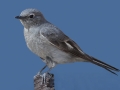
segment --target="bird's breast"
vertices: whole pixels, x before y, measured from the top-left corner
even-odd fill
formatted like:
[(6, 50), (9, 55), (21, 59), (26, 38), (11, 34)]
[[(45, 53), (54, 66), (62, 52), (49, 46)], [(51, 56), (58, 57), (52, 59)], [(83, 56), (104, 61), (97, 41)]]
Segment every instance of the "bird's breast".
[(34, 53), (40, 57), (44, 59), (46, 59), (46, 56), (52, 57), (50, 58), (55, 62), (59, 64), (66, 63), (75, 62), (75, 58), (67, 53), (59, 49), (50, 43), (44, 36), (40, 35), (37, 34), (39, 33), (32, 33), (28, 31), (30, 30), (24, 30), (24, 34), (26, 43), (28, 48)]
[(47, 52), (45, 50), (46, 46), (45, 41), (44, 41), (40, 35), (39, 36), (37, 32), (37, 34), (35, 33), (28, 32), (30, 31), (25, 29), (24, 31), (24, 35), (27, 46), (31, 51), (39, 56), (44, 59), (45, 58), (45, 54), (43, 54)]

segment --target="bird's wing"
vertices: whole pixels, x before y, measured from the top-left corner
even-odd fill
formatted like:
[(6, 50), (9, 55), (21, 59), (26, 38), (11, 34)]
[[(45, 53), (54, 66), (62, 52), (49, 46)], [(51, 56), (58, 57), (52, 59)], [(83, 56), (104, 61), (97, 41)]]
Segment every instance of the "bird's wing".
[(74, 41), (72, 40), (61, 31), (57, 32), (53, 30), (49, 30), (49, 32), (41, 32), (42, 35), (47, 38), (50, 43), (59, 49), (69, 54), (73, 55), (77, 57), (83, 58), (84, 60), (84, 53)]
[(61, 50), (62, 50), (67, 53), (72, 55), (83, 59), (90, 62), (95, 64), (109, 71), (114, 74), (116, 74), (116, 73), (112, 71), (120, 71), (120, 70), (114, 67), (99, 60), (93, 57), (88, 55), (82, 51), (78, 45), (72, 40), (61, 31), (59, 29), (56, 31), (57, 28), (51, 29), (49, 27), (49, 30), (42, 30), (44, 31), (40, 33), (45, 37), (46, 37), (46, 40), (47, 38), (49, 42), (56, 47)]

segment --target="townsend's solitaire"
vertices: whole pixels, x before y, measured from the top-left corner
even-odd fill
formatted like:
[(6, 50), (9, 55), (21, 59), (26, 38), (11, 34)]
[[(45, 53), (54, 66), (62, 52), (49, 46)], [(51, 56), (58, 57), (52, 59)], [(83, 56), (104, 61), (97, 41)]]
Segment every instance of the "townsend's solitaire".
[[(50, 69), (54, 67), (58, 64), (70, 63), (75, 62), (90, 62), (99, 66), (109, 71), (114, 74), (117, 74), (113, 71), (120, 71), (120, 70), (99, 60), (93, 57), (88, 55), (82, 51), (80, 47), (72, 40), (67, 36), (58, 28), (46, 20), (43, 15), (39, 10), (33, 9), (27, 9), (23, 11), (22, 11), (20, 15), (21, 16), (17, 16), (14, 18), (20, 19), (21, 22), (24, 27), (24, 34), (26, 43), (28, 48), (42, 59)], [(41, 70), (42, 71), (46, 66)]]

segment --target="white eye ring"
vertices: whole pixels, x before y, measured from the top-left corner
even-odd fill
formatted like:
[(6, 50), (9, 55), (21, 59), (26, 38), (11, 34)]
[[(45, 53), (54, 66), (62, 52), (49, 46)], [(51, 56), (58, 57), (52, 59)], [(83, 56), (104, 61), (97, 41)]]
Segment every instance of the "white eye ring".
[(30, 18), (34, 18), (35, 15), (34, 14), (30, 14), (29, 17)]

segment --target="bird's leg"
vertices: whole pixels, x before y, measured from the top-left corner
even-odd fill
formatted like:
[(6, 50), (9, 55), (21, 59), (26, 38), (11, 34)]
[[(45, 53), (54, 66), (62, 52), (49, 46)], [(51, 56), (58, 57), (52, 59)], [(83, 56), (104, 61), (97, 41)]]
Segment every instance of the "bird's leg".
[(46, 64), (38, 73), (38, 75), (42, 75), (42, 71), (48, 66)]
[(46, 73), (48, 73), (52, 70), (52, 66), (51, 69), (50, 67)]
[[(38, 74), (42, 77), (42, 81), (41, 84), (45, 84), (46, 83), (46, 79), (49, 78), (49, 79), (52, 78), (52, 74), (49, 73), (52, 68), (48, 68), (50, 69), (45, 73), (41, 75), (42, 74)], [(45, 67), (46, 68), (46, 66), (42, 68), (42, 71)], [(41, 73), (41, 72), (40, 71), (40, 73)]]
[[(48, 64), (46, 66), (42, 68), (40, 72), (40, 76), (42, 77), (42, 84), (45, 84), (47, 79), (49, 78), (49, 80), (52, 76), (53, 75), (49, 73), (51, 69), (55, 66), (55, 62), (53, 62), (51, 58), (48, 56), (46, 56), (46, 64)], [(49, 67), (49, 70), (45, 73), (41, 75), (41, 73), (46, 67), (47, 66)]]
[(42, 80), (41, 85), (46, 83), (46, 74), (48, 73), (43, 73), (42, 75), (42, 71), (48, 66), (46, 64), (39, 72), (38, 74), (42, 77)]
[(41, 75), (43, 70), (48, 66), (46, 65), (39, 71), (39, 75)]

